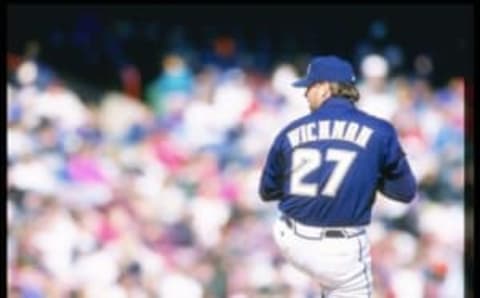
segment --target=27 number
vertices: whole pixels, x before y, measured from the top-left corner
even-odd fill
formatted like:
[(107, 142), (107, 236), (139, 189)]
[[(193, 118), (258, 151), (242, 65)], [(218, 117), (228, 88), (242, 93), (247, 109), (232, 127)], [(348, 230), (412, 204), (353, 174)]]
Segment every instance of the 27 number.
[[(306, 148), (299, 148), (293, 151), (292, 160), (292, 164), (293, 172), (291, 176), (290, 191), (291, 194), (311, 197), (317, 196), (318, 187), (318, 183), (307, 183), (302, 181), (304, 177), (321, 166), (322, 162), (322, 155), (320, 151), (316, 149)], [(332, 173), (329, 177), (321, 193), (323, 195), (329, 197), (335, 197), (337, 193), (338, 189), (356, 156), (357, 152), (349, 150), (329, 148), (326, 152), (326, 161), (335, 161), (336, 165)]]

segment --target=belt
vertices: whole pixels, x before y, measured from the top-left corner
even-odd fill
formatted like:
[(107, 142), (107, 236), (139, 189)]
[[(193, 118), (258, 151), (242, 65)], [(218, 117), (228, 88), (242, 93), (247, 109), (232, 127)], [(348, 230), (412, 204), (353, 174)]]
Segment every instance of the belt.
[(298, 222), (289, 217), (285, 215), (281, 215), (280, 219), (285, 222), (288, 227), (293, 230), (296, 235), (308, 239), (336, 238), (352, 238), (367, 233), (363, 227), (353, 228), (334, 228), (322, 227), (308, 226)]

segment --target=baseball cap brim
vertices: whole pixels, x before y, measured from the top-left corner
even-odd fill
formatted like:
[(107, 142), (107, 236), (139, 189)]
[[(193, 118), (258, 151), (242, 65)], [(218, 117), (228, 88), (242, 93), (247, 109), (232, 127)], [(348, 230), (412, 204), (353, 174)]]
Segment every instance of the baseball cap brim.
[(312, 80), (311, 80), (307, 78), (304, 78), (300, 79), (296, 81), (292, 84), (292, 86), (297, 87), (307, 87), (311, 85), (313, 83)]

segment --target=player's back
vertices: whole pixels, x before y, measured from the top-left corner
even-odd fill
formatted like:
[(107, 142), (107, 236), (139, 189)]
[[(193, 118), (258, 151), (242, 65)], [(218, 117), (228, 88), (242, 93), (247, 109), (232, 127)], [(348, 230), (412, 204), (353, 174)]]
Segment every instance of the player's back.
[[(389, 148), (395, 135), (393, 128), (389, 123), (358, 110), (350, 100), (339, 97), (334, 97), (325, 102), (320, 109), (293, 122), (282, 131), (277, 141), (281, 149), (283, 178), (287, 180), (283, 187), (284, 198), (280, 201), (280, 209), (287, 215), (305, 224), (320, 226), (352, 226), (365, 225), (370, 222), (371, 209), (388, 150), (402, 150), (398, 148)], [(395, 155), (403, 152), (394, 152)]]

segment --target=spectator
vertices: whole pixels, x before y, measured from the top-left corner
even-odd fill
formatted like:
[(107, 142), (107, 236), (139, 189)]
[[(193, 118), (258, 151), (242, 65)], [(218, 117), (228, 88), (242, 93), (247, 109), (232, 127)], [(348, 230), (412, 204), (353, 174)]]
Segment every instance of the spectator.
[(359, 108), (373, 115), (386, 120), (391, 120), (393, 114), (397, 107), (397, 103), (388, 79), (389, 71), (389, 67), (387, 62), (383, 56), (375, 54), (371, 54), (363, 58), (361, 65), (361, 72), (362, 78), (357, 87), (360, 93), (360, 99), (358, 103)]
[(163, 72), (152, 82), (147, 87), (146, 94), (146, 98), (150, 106), (155, 112), (155, 114), (160, 116), (165, 114), (168, 101), (173, 97), (179, 96), (184, 97), (188, 97), (193, 90), (193, 76), (191, 72), (183, 58), (175, 54), (169, 54), (162, 58), (162, 66)]

